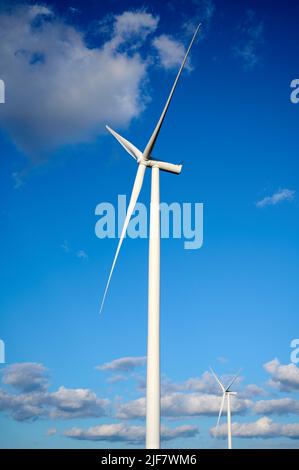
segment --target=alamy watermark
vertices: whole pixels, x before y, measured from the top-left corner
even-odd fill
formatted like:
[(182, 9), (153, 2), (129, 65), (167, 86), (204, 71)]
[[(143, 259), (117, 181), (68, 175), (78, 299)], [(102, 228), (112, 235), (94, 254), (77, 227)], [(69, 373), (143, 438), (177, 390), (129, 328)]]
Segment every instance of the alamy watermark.
[(5, 102), (5, 84), (3, 80), (1, 78), (0, 81), (0, 104), (6, 103)]
[(293, 349), (290, 355), (290, 359), (293, 364), (295, 364), (299, 363), (299, 338), (295, 339), (293, 339), (290, 344), (290, 347)]
[(293, 79), (290, 84), (290, 87), (293, 89), (290, 95), (290, 99), (293, 104), (295, 104), (299, 103), (299, 79)]
[(1, 338), (0, 341), (0, 364), (3, 363), (5, 363), (5, 344), (3, 340)]
[[(164, 203), (160, 203), (161, 229), (161, 238), (167, 238), (184, 239), (184, 249), (200, 249), (203, 243), (203, 203), (192, 203), (186, 202), (182, 203), (174, 202), (170, 204)], [(101, 202), (96, 206), (95, 213), (99, 218), (95, 226), (95, 232), (97, 237), (101, 239), (106, 238), (113, 238), (120, 237), (126, 214), (127, 206), (127, 199), (125, 195), (118, 195), (117, 211), (112, 203), (106, 202)], [(149, 232), (149, 228), (148, 211), (147, 206), (142, 203), (138, 202), (132, 215), (126, 234), (129, 238), (148, 238)]]

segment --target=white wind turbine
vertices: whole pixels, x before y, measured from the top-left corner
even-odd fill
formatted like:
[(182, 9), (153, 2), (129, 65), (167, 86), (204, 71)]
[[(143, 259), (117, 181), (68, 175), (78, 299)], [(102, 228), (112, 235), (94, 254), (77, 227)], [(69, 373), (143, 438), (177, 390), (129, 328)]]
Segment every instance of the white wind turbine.
[(149, 257), (148, 292), (148, 328), (147, 351), (147, 376), (146, 399), (146, 448), (159, 449), (160, 445), (160, 210), (159, 206), (160, 202), (159, 176), (160, 170), (180, 175), (183, 166), (153, 159), (152, 152), (178, 81), (185, 64), (188, 55), (199, 29), (200, 23), (195, 31), (182, 63), (175, 80), (165, 106), (154, 130), (143, 152), (108, 126), (105, 127), (118, 141), (131, 156), (137, 161), (138, 167), (123, 227), (104, 293), (100, 311), (102, 311), (108, 289), (120, 249), (141, 189), (146, 168), (152, 168), (151, 185), (150, 224)]
[(224, 386), (212, 368), (210, 368), (212, 373), (214, 377), (218, 383), (222, 391), (222, 399), (219, 413), (216, 428), (218, 428), (223, 409), (225, 400), (226, 397), (227, 401), (227, 419), (228, 441), (228, 449), (232, 449), (232, 440), (231, 419), (231, 410), (230, 397), (237, 394), (236, 392), (232, 392), (230, 389), (233, 384), (238, 376), (240, 372), (240, 371), (234, 376), (227, 387), (224, 387)]

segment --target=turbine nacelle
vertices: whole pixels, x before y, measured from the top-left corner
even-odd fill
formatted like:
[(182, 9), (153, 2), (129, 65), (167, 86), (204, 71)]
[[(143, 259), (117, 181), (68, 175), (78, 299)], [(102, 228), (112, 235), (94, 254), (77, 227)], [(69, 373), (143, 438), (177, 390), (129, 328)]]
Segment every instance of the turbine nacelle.
[(156, 167), (163, 171), (169, 172), (175, 174), (180, 174), (182, 169), (182, 164), (174, 164), (154, 159), (151, 156), (147, 158), (146, 156), (146, 152), (142, 153), (136, 146), (126, 139), (119, 134), (107, 125), (106, 124), (106, 128), (115, 138), (122, 146), (137, 162), (137, 163), (142, 164), (149, 168)]
[(154, 167), (158, 167), (160, 170), (168, 172), (175, 174), (180, 174), (182, 169), (182, 164), (174, 164), (162, 161), (156, 160), (155, 160), (151, 158), (151, 159), (146, 160), (144, 159), (140, 161), (141, 164), (145, 164), (146, 166), (151, 168)]

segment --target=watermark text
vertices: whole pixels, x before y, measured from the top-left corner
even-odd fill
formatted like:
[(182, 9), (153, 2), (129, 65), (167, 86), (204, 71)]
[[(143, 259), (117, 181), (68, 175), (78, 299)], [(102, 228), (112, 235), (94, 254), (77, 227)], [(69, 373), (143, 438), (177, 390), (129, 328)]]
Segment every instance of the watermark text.
[[(170, 204), (164, 203), (160, 203), (161, 231), (161, 238), (167, 238), (184, 239), (184, 249), (199, 249), (203, 244), (203, 203), (182, 203), (174, 202)], [(102, 202), (96, 206), (95, 213), (99, 218), (95, 226), (95, 234), (99, 239), (120, 237), (126, 214), (127, 208), (127, 199), (125, 195), (118, 195), (117, 211), (112, 203), (106, 202)], [(148, 238), (149, 232), (148, 210), (145, 204), (139, 202), (136, 205), (127, 230), (127, 236), (130, 238)]]
[(3, 363), (5, 363), (5, 344), (3, 340), (1, 338), (0, 341), (0, 364)]
[(299, 338), (295, 339), (293, 339), (290, 344), (290, 347), (293, 349), (290, 355), (290, 359), (293, 364), (295, 364), (299, 363)]
[(1, 78), (0, 81), (0, 104), (4, 104), (5, 102), (5, 84), (3, 80)]
[(299, 79), (293, 79), (291, 82), (290, 87), (293, 89), (290, 95), (290, 99), (293, 104), (295, 104), (299, 103)]

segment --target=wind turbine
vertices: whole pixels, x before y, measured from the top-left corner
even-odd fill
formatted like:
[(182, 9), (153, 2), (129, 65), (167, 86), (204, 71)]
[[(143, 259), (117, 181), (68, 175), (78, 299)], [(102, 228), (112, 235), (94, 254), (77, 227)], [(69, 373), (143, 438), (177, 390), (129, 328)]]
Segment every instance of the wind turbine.
[(142, 185), (146, 168), (152, 168), (151, 183), (150, 226), (149, 253), (148, 290), (148, 328), (147, 351), (147, 376), (146, 399), (146, 449), (160, 449), (160, 206), (160, 188), (159, 182), (160, 170), (176, 174), (180, 174), (183, 165), (174, 164), (152, 158), (152, 152), (161, 128), (178, 81), (201, 24), (199, 24), (195, 31), (171, 90), (165, 106), (153, 132), (143, 152), (108, 126), (105, 127), (118, 141), (131, 156), (136, 160), (138, 167), (123, 227), (110, 272), (103, 297), (100, 311), (102, 311), (109, 286), (122, 243), (138, 198)]
[(239, 376), (241, 370), (239, 370), (237, 374), (233, 377), (228, 386), (225, 388), (219, 378), (213, 370), (211, 367), (210, 369), (215, 379), (218, 383), (222, 391), (222, 399), (219, 413), (216, 427), (218, 428), (223, 409), (225, 400), (226, 397), (227, 401), (227, 417), (228, 439), (228, 449), (232, 449), (232, 441), (231, 420), (231, 416), (230, 397), (237, 394), (236, 392), (232, 392), (230, 389), (233, 384), (238, 376)]

